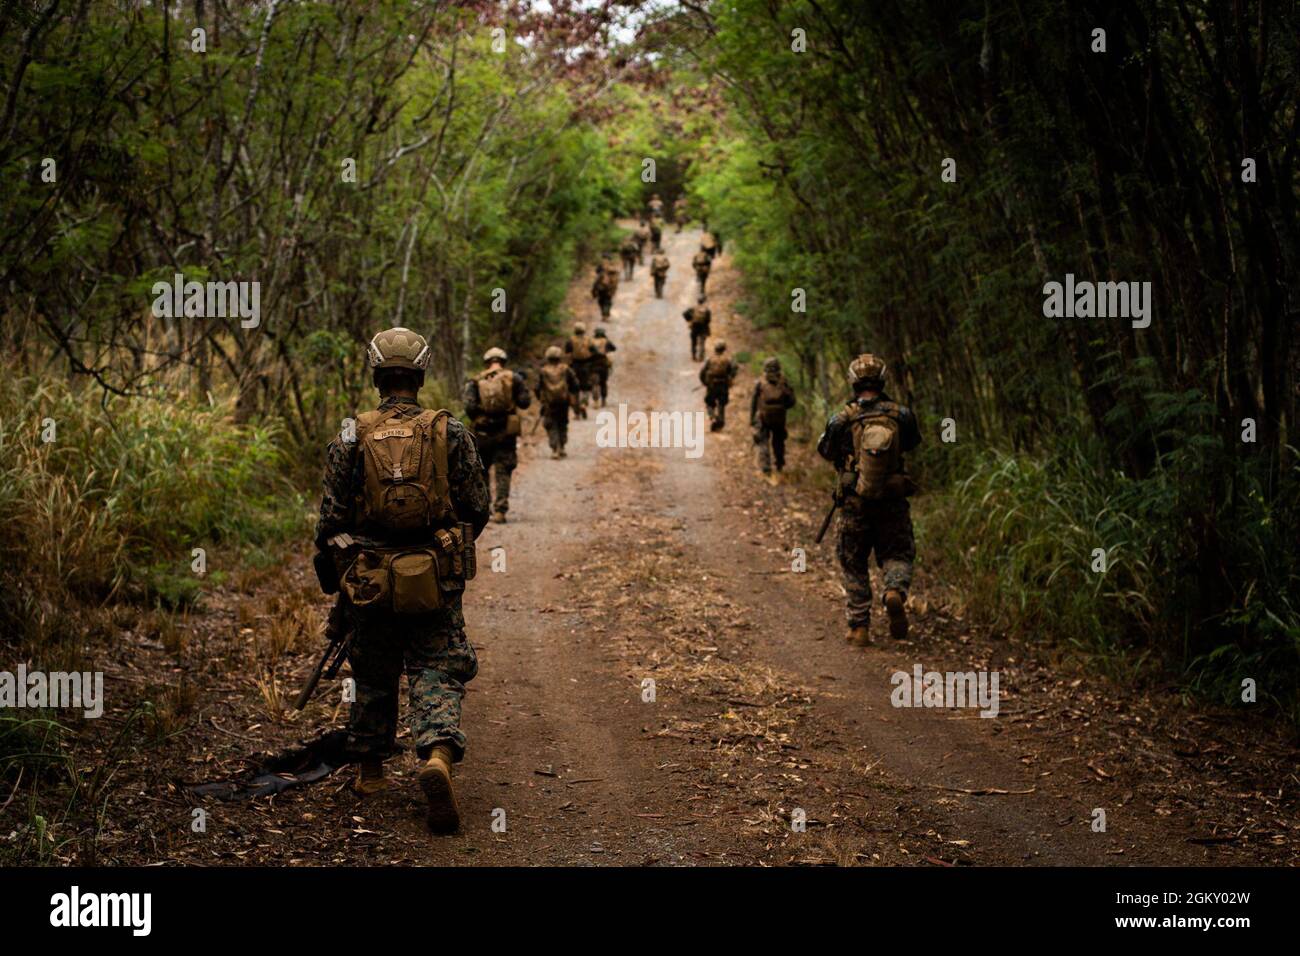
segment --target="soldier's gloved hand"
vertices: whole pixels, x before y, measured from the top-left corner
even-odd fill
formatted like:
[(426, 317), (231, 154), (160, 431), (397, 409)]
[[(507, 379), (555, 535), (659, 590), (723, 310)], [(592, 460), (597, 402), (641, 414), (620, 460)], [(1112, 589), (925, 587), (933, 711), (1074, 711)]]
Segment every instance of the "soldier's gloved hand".
[(340, 550), (345, 550), (354, 546), (355, 542), (348, 533), (341, 533), (327, 540), (327, 544)]

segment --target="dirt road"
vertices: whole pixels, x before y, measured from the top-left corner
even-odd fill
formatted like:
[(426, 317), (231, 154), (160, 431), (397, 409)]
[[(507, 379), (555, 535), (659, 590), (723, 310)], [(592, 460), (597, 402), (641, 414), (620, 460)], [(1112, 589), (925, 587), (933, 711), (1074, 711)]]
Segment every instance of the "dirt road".
[[(463, 708), (470, 749), (456, 779), (464, 821), (461, 835), (437, 839), (425, 833), (412, 753), (389, 762), (400, 786), (365, 803), (348, 792), (344, 774), (270, 800), (209, 806), (212, 823), (203, 836), (183, 832), (187, 804), (177, 790), (159, 810), (180, 833), (144, 855), (202, 862), (500, 864), (1116, 864), (1254, 864), (1296, 861), (1294, 749), (1220, 715), (1191, 711), (1173, 697), (1128, 699), (1122, 689), (1025, 647), (973, 634), (921, 566), (913, 596), (913, 635), (902, 645), (883, 636), (867, 651), (846, 645), (831, 540), (817, 548), (812, 540), (823, 501), (798, 483), (809, 450), (793, 450), (792, 482), (772, 488), (754, 473), (747, 422), (749, 373), (735, 390), (726, 431), (708, 435), (697, 459), (680, 449), (597, 448), (597, 418), (572, 423), (568, 459), (550, 460), (542, 431), (524, 440), (508, 525), (491, 525), (479, 541), (480, 573), (469, 592), (465, 614), (481, 663)], [(689, 263), (699, 232), (664, 237), (673, 265), (664, 300), (653, 298), (647, 269), (622, 284), (607, 331), (617, 347), (610, 408), (691, 412), (703, 407), (681, 313), (695, 297)], [(978, 709), (894, 707), (891, 674), (924, 670), (1000, 672), (999, 716), (982, 719)], [(191, 745), (189, 763), (214, 767), (267, 732), (246, 683), (226, 697), (222, 739)], [(742, 352), (756, 341), (727, 308), (735, 280), (724, 257), (711, 280), (716, 327)], [(571, 306), (589, 322), (594, 309), (576, 284)], [(343, 713), (316, 703), (314, 722), (340, 721)], [(797, 547), (804, 550), (807, 570), (793, 571)]]

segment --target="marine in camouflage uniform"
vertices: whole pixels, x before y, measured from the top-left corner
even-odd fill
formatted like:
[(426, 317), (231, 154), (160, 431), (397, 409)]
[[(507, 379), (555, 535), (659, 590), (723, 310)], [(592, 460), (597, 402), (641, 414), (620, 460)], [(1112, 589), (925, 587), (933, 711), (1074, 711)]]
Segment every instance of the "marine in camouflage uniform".
[[(348, 748), (361, 765), (355, 788), (364, 796), (385, 788), (382, 760), (394, 752), (397, 729), (399, 679), (404, 669), (408, 678), (408, 721), (416, 752), (426, 763), (419, 778), (430, 800), (429, 824), (438, 830), (454, 830), (460, 819), (450, 787), (450, 766), (463, 758), (467, 740), (459, 725), (465, 686), (477, 674), (477, 658), (465, 634), (460, 590), (443, 591), (444, 607), (427, 613), (398, 614), (388, 609), (357, 608), (341, 593), (331, 620), (343, 617), (355, 633), (348, 655), (357, 693), (348, 720)], [(355, 437), (339, 435), (327, 447), (323, 495), (315, 538), (316, 548), (329, 553), (342, 572), (363, 550), (427, 543), (433, 529), (400, 535), (380, 535), (358, 523), (365, 480), (365, 458)], [(423, 411), (416, 396), (424, 378), (420, 355), (427, 365), (427, 346), (421, 336), (404, 329), (391, 329), (375, 337), (370, 349), (378, 347), (383, 360), (370, 359), (382, 398), (378, 409), (404, 421), (417, 417)], [(449, 497), (457, 520), (469, 524), (476, 538), (488, 521), (489, 491), (474, 440), (462, 424), (449, 417), (446, 428)], [(435, 800), (435, 791), (446, 801), (441, 806)]]
[(711, 422), (711, 431), (721, 430), (725, 425), (725, 410), (729, 400), (730, 389), (738, 373), (738, 368), (735, 362), (725, 355), (726, 349), (726, 342), (718, 339), (713, 346), (715, 354), (706, 360), (699, 373), (699, 380), (706, 388), (705, 403)]
[(765, 360), (763, 377), (756, 383), (751, 399), (750, 417), (757, 454), (758, 465), (763, 474), (771, 476), (774, 458), (776, 472), (782, 472), (785, 464), (786, 419), (788, 410), (794, 406), (796, 401), (793, 389), (782, 373), (779, 360), (774, 357)]
[[(493, 502), (494, 520), (504, 523), (508, 514), (512, 475), (518, 464), (517, 449), (517, 431), (513, 433), (507, 428), (508, 420), (520, 409), (526, 409), (532, 404), (525, 377), (516, 371), (510, 373), (512, 378), (511, 391), (513, 408), (506, 413), (488, 413), (483, 409), (480, 398), (479, 381), (476, 377), (466, 382), (462, 396), (466, 417), (470, 420), (479, 453), (489, 485), (495, 483)], [(501, 348), (491, 348), (484, 354), (485, 374), (495, 369), (504, 369), (508, 356)]]
[(592, 344), (598, 356), (596, 361), (594, 374), (596, 379), (594, 391), (598, 392), (600, 407), (605, 407), (608, 395), (608, 383), (612, 370), (612, 360), (609, 353), (617, 351), (617, 347), (608, 338), (604, 329), (599, 327), (595, 329)]
[(544, 366), (539, 372), (535, 390), (539, 400), (542, 419), (547, 435), (553, 458), (566, 458), (567, 428), (570, 409), (577, 406), (580, 389), (580, 383), (572, 368), (563, 363), (563, 353), (559, 346), (551, 346), (546, 350)]
[(699, 361), (705, 359), (705, 343), (710, 333), (711, 321), (711, 310), (707, 304), (707, 297), (702, 293), (697, 296), (697, 304), (682, 313), (684, 321), (688, 323), (692, 360)]
[(837, 556), (841, 566), (847, 599), (848, 640), (858, 645), (870, 644), (869, 628), (873, 599), (869, 571), (872, 552), (882, 572), (885, 592), (882, 602), (889, 614), (891, 635), (901, 640), (908, 633), (905, 605), (911, 581), (916, 549), (907, 495), (912, 492), (911, 482), (904, 471), (896, 476), (899, 480), (890, 496), (867, 500), (856, 494), (855, 452), (852, 422), (857, 415), (885, 413), (897, 422), (900, 452), (907, 453), (919, 446), (922, 437), (912, 409), (894, 403), (884, 391), (885, 362), (872, 355), (864, 353), (850, 364), (850, 379), (855, 395), (845, 408), (831, 417), (818, 443), (818, 454), (835, 465), (840, 476), (841, 506), (838, 519)]

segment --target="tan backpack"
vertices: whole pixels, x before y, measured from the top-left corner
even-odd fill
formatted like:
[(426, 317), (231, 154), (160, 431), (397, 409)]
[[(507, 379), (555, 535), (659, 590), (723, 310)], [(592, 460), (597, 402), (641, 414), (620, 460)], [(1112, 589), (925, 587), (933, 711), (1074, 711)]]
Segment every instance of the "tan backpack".
[(512, 371), (506, 368), (496, 368), (482, 373), (477, 380), (480, 407), (484, 413), (496, 415), (512, 413), (515, 408), (513, 393), (514, 375)]
[(776, 383), (764, 378), (759, 381), (759, 396), (758, 407), (760, 420), (767, 424), (773, 424), (781, 422), (784, 418), (786, 410), (785, 399), (786, 392), (784, 379), (779, 379)]
[(901, 443), (898, 406), (888, 402), (879, 402), (865, 411), (855, 404), (845, 406), (853, 438), (854, 462), (857, 474), (855, 492), (864, 499), (873, 500), (887, 497), (887, 480), (902, 470)]
[(696, 253), (692, 260), (694, 268), (698, 272), (709, 272), (711, 265), (711, 261), (707, 253), (701, 251)]
[(730, 370), (731, 366), (730, 359), (725, 356), (716, 355), (706, 359), (705, 376), (706, 382), (712, 386), (727, 385), (730, 381)]
[(660, 255), (656, 255), (652, 261), (651, 270), (653, 275), (662, 275), (666, 274), (670, 266), (670, 262), (666, 256)]
[(692, 330), (702, 330), (710, 325), (711, 313), (709, 309), (696, 306), (691, 307), (690, 326)]
[(447, 428), (450, 415), (446, 410), (423, 409), (416, 415), (405, 418), (385, 410), (363, 413), (357, 419), (357, 438), (363, 457), (365, 478), (360, 497), (359, 526), (386, 532), (406, 532), (432, 528), (456, 520), (449, 489)]
[(570, 340), (571, 346), (571, 356), (574, 361), (586, 361), (590, 359), (592, 352), (590, 339), (585, 335), (573, 335)]
[(554, 404), (568, 401), (569, 395), (567, 376), (567, 366), (558, 363), (553, 365), (547, 363), (541, 367), (539, 375), (541, 387), (541, 396), (543, 401), (548, 404)]
[(710, 232), (706, 231), (702, 234), (701, 241), (701, 248), (706, 251), (715, 249), (717, 245), (716, 237)]

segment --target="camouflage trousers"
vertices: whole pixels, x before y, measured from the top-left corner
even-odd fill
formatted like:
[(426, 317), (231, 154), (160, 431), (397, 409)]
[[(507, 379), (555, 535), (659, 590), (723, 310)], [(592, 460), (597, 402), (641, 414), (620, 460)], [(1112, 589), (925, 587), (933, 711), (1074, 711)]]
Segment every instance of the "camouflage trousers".
[(485, 440), (481, 441), (478, 448), (480, 457), (489, 486), (489, 493), (494, 492), (492, 510), (504, 513), (508, 512), (512, 473), (518, 465), (516, 440), (512, 438), (496, 443)]
[(609, 318), (612, 304), (612, 293), (604, 292), (597, 296), (597, 302), (600, 313), (603, 318)]
[(448, 745), (458, 761), (463, 755), (467, 741), (460, 728), (461, 704), (466, 684), (476, 676), (478, 668), (475, 651), (466, 637), (459, 594), (452, 594), (447, 608), (421, 615), (398, 615), (390, 611), (368, 611), (349, 606), (350, 617), (356, 629), (349, 655), (356, 693), (348, 721), (348, 748), (353, 754), (386, 756), (392, 751), (397, 731), (399, 681), (404, 669), (408, 680), (408, 717), (412, 740), (421, 759), (426, 758), (435, 745)]
[(541, 412), (550, 447), (554, 451), (559, 451), (565, 448), (567, 441), (567, 429), (569, 417), (569, 402), (557, 402), (552, 404), (543, 406)]
[(689, 328), (690, 335), (692, 359), (698, 361), (704, 359), (706, 341), (710, 333), (709, 325), (699, 325), (691, 324)]
[(727, 385), (721, 386), (706, 386), (705, 403), (715, 431), (725, 426), (725, 409), (729, 401), (729, 389)]
[(783, 470), (785, 461), (785, 446), (787, 431), (784, 424), (767, 424), (760, 421), (754, 428), (754, 441), (757, 451), (757, 464), (764, 474), (770, 473), (774, 458), (777, 471)]
[(623, 266), (623, 277), (626, 281), (632, 279), (634, 274), (634, 267), (637, 261), (635, 257), (631, 258), (625, 258), (622, 260)]
[(698, 287), (698, 291), (700, 295), (704, 295), (706, 291), (706, 287), (709, 276), (709, 270), (697, 270), (696, 275)]
[(908, 499), (898, 498), (867, 502), (849, 494), (839, 514), (837, 554), (842, 570), (844, 588), (847, 593), (847, 620), (850, 627), (869, 625), (872, 606), (872, 592), (869, 573), (872, 551), (882, 571), (885, 590), (898, 589), (906, 598), (910, 585), (915, 557), (915, 544)]
[(661, 274), (655, 273), (653, 276), (655, 296), (662, 299), (664, 286), (666, 279), (666, 274)]
[(595, 381), (593, 387), (593, 391), (599, 395), (601, 405), (604, 406), (608, 396), (608, 383), (611, 371), (611, 365), (608, 362), (596, 368), (594, 374)]

